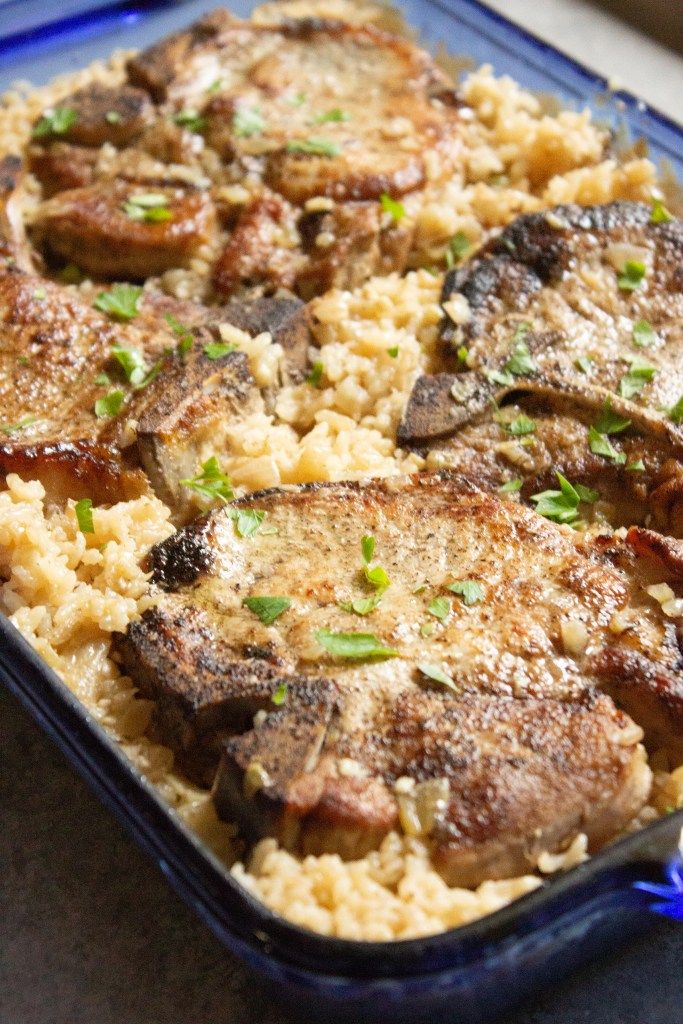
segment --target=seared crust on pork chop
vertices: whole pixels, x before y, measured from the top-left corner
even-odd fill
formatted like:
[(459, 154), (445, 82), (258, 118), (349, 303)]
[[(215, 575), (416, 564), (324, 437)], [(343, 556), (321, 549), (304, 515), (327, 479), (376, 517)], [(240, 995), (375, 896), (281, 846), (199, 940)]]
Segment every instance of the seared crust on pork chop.
[[(583, 830), (596, 847), (624, 826), (647, 796), (648, 774), (638, 742), (642, 731), (605, 696), (598, 696), (608, 658), (635, 658), (631, 688), (653, 697), (652, 674), (660, 680), (656, 709), (674, 733), (682, 731), (680, 653), (675, 627), (644, 589), (653, 561), (622, 541), (590, 542), (518, 505), (467, 489), (457, 477), (436, 474), (361, 484), (311, 485), (253, 495), (196, 521), (150, 553), (154, 582), (164, 590), (157, 605), (115, 643), (124, 665), (146, 696), (156, 699), (161, 736), (207, 776), (218, 742), (226, 740), (214, 790), (221, 815), (240, 822), (250, 838), (271, 831), (297, 850), (343, 849), (349, 856), (368, 849), (396, 823), (400, 802), (394, 786), (405, 775), (420, 783), (448, 778), (450, 789), (428, 833), (440, 869), (449, 880), (473, 884), (479, 878), (518, 872), (541, 848), (556, 849)], [(366, 581), (360, 543), (363, 534), (375, 537), (375, 562), (387, 572), (390, 584), (366, 617), (355, 614), (349, 604), (377, 593)], [(395, 657), (340, 658), (325, 645), (330, 633), (370, 633)], [(300, 719), (297, 692), (303, 681), (324, 691), (329, 724), (323, 740), (310, 726), (310, 698)], [(243, 599), (285, 596), (292, 602), (271, 625), (264, 625)], [(267, 699), (287, 684), (285, 703), (244, 733), (246, 714), (267, 710)], [(466, 793), (470, 785), (483, 794), (500, 794), (481, 809), (476, 827)], [(479, 588), (467, 603), (448, 586), (465, 581)], [(253, 525), (254, 512), (262, 513), (257, 532), (240, 528), (240, 513)], [(242, 785), (258, 798), (258, 808), (241, 798)], [(169, 717), (183, 729), (164, 730)], [(628, 618), (628, 630), (614, 627)]]
[[(570, 479), (595, 487), (617, 508), (615, 524), (641, 522), (653, 511), (663, 529), (680, 528), (682, 433), (678, 414), (668, 414), (683, 394), (683, 222), (652, 223), (651, 208), (643, 204), (620, 202), (589, 208), (569, 206), (517, 218), (501, 236), (463, 268), (448, 273), (441, 298), (446, 312), (440, 329), (445, 358), (456, 372), (421, 377), (416, 383), (398, 432), (398, 444), (423, 450), (440, 449), (445, 463), (498, 487), (514, 476), (522, 479), (524, 497), (548, 485), (557, 469)], [(527, 417), (527, 436), (514, 438), (520, 413)], [(608, 419), (622, 421), (617, 431)], [(497, 409), (508, 402), (515, 410)]]

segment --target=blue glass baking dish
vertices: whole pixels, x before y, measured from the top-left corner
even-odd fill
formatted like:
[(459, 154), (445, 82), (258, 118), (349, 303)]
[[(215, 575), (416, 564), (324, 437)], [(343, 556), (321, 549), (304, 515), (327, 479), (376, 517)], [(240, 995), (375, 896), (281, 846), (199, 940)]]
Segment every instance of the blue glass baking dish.
[[(224, 943), (269, 985), (279, 1000), (310, 1020), (354, 1022), (389, 1020), (394, 1024), (413, 1021), (488, 1022), (538, 988), (550, 986), (583, 962), (648, 927), (653, 911), (683, 918), (683, 880), (679, 849), (683, 812), (672, 814), (489, 917), (454, 931), (424, 939), (387, 943), (363, 943), (325, 938), (291, 925), (267, 910), (241, 888), (164, 803), (62, 683), (6, 620), (0, 619), (0, 676), (157, 863), (175, 888)], [(400, 5), (427, 45), (443, 43), (452, 54), (468, 54), (475, 63), (488, 62), (532, 89), (556, 94), (566, 106), (594, 105), (598, 117), (616, 130), (647, 141), (651, 155), (683, 179), (683, 130), (626, 92), (608, 96), (606, 82), (473, 0), (406, 0)], [(37, 23), (33, 2), (0, 2), (0, 89), (24, 77), (39, 84), (62, 71), (80, 66), (121, 46), (142, 46), (215, 5), (207, 2), (66, 4)], [(233, 0), (231, 8), (245, 15), (253, 5), (246, 0)]]

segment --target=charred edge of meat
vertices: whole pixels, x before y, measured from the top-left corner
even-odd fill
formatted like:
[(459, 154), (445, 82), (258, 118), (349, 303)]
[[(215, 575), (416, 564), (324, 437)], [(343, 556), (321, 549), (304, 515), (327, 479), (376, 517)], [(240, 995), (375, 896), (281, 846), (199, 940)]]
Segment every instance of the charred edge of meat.
[[(573, 230), (606, 234), (621, 228), (645, 227), (660, 236), (683, 255), (683, 221), (678, 220), (657, 224), (651, 222), (651, 206), (626, 200), (607, 204), (584, 207), (573, 204), (555, 207), (551, 210), (519, 216), (466, 266), (449, 271), (444, 279), (441, 301), (447, 301), (455, 291), (464, 294), (475, 314), (489, 303), (491, 295), (501, 294), (509, 297), (511, 308), (522, 308), (527, 297), (546, 285), (557, 280), (570, 263), (576, 251), (570, 237)], [(446, 318), (442, 325), (445, 341), (455, 326)], [(548, 221), (549, 212), (562, 223), (559, 228)]]
[(147, 555), (144, 563), (145, 571), (152, 572), (152, 583), (167, 591), (172, 591), (183, 585), (190, 585), (203, 573), (209, 571), (216, 557), (211, 542), (212, 514), (208, 513), (197, 518), (181, 531), (152, 548)]
[(626, 541), (639, 556), (654, 559), (669, 571), (675, 578), (683, 579), (683, 540), (668, 537), (649, 529), (633, 526), (628, 531)]

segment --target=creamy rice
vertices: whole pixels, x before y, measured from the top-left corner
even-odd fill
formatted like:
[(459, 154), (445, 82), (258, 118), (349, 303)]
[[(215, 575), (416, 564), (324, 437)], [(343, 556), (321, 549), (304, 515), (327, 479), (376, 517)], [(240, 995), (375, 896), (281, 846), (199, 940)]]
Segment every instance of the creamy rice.
[[(425, 935), (474, 920), (543, 883), (538, 875), (482, 884), (475, 892), (448, 886), (431, 866), (423, 843), (391, 833), (378, 850), (350, 864), (333, 855), (297, 859), (267, 839), (257, 846), (247, 867), (240, 863), (234, 829), (217, 820), (210, 798), (174, 771), (172, 752), (146, 737), (151, 704), (135, 697), (134, 687), (109, 658), (110, 634), (123, 629), (154, 600), (138, 562), (147, 548), (171, 534), (170, 511), (157, 499), (145, 497), (94, 510), (94, 535), (79, 532), (72, 503), (61, 509), (46, 506), (42, 485), (10, 476), (0, 505), (0, 607), (184, 819), (232, 867), (235, 877), (276, 911), (294, 921), (328, 935), (376, 940)], [(423, 466), (421, 458), (394, 449), (396, 425), (417, 373), (437, 366), (435, 347), (442, 275), (416, 268), (402, 279), (395, 275), (371, 280), (353, 292), (332, 292), (314, 301), (316, 356), (324, 369), (319, 389), (305, 384), (280, 391), (274, 415), (254, 414), (232, 430), (225, 451), (215, 453), (240, 490), (316, 480), (354, 479), (413, 471)], [(483, 68), (467, 76), (461, 89), (471, 111), (464, 125), (462, 171), (447, 182), (433, 180), (424, 191), (405, 200), (406, 220), (415, 226), (414, 267), (441, 263), (448, 240), (461, 230), (475, 246), (520, 213), (563, 202), (600, 203), (619, 198), (648, 200), (656, 183), (655, 165), (643, 158), (619, 161), (604, 157), (606, 137), (586, 112), (544, 113), (540, 102), (510, 79)], [(124, 54), (98, 64), (32, 92), (22, 85), (4, 97), (0, 106), (0, 154), (20, 151), (38, 114), (92, 80), (121, 82)], [(683, 802), (683, 768), (672, 771), (664, 751), (651, 757), (656, 776), (652, 799), (632, 827), (640, 827)], [(225, 324), (224, 333), (247, 353), (258, 384), (274, 383), (281, 351), (266, 334), (254, 339)], [(177, 295), (201, 294), (204, 269), (201, 261), (189, 271), (170, 271), (162, 284)], [(542, 858), (541, 868), (553, 872), (585, 858), (585, 841), (579, 836), (564, 855)], [(321, 0), (324, 14), (348, 9), (343, 0)], [(356, 4), (353, 17), (368, 21), (368, 5)], [(282, 6), (267, 5), (259, 17), (271, 20)], [(311, 5), (292, 0), (293, 14)]]

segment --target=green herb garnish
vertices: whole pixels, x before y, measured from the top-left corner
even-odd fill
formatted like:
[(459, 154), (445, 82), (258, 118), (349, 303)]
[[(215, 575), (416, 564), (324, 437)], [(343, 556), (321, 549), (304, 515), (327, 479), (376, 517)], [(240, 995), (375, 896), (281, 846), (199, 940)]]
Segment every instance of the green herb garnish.
[(306, 377), (306, 383), (315, 388), (319, 388), (323, 374), (323, 363), (319, 361), (313, 364), (310, 374)]
[(624, 291), (634, 291), (640, 286), (646, 274), (646, 267), (643, 262), (635, 260), (627, 260), (624, 265), (622, 271), (618, 274), (617, 281), (619, 288)]
[(644, 388), (646, 384), (652, 380), (656, 372), (656, 368), (647, 365), (634, 360), (628, 372), (621, 380), (619, 386), (619, 394), (626, 399), (631, 399), (636, 395)]
[(536, 429), (536, 425), (535, 421), (524, 414), (520, 414), (513, 420), (509, 423), (503, 424), (505, 430), (513, 436), (523, 436), (529, 434), (534, 433)]
[(457, 692), (456, 684), (453, 679), (438, 666), (433, 664), (420, 662), (415, 665), (421, 673), (431, 679)]
[(625, 468), (628, 472), (645, 472), (645, 466), (643, 460), (639, 459), (637, 461), (627, 464)]
[(94, 407), (95, 414), (98, 418), (102, 418), (116, 416), (120, 411), (124, 401), (124, 392), (119, 389), (115, 389), (102, 398), (96, 400)]
[(625, 463), (626, 459), (625, 454), (619, 452), (615, 449), (610, 441), (608, 436), (597, 431), (592, 425), (589, 429), (588, 439), (591, 452), (608, 459), (618, 465)]
[(490, 371), (487, 376), (493, 382), (505, 386), (512, 385), (515, 376), (524, 376), (532, 373), (537, 369), (531, 356), (525, 339), (532, 326), (527, 322), (521, 322), (513, 334), (511, 356), (500, 371)]
[(237, 350), (237, 345), (232, 343), (225, 343), (215, 342), (204, 345), (203, 350), (204, 355), (212, 361), (220, 359), (234, 351)]
[(39, 122), (34, 128), (32, 132), (33, 137), (37, 138), (52, 135), (63, 135), (73, 126), (77, 118), (76, 112), (72, 109), (64, 107), (65, 108), (56, 108), (52, 113), (43, 115)]
[(223, 84), (223, 79), (219, 78), (213, 81), (205, 90), (207, 94), (212, 94), (218, 92), (221, 88)]
[(587, 356), (582, 356), (577, 358), (574, 362), (575, 367), (581, 372), (585, 374), (589, 373), (590, 371), (591, 364), (593, 360)]
[(671, 421), (679, 425), (683, 420), (683, 396), (682, 394), (675, 404), (668, 409), (668, 415)]
[(276, 688), (271, 697), (271, 702), (276, 706), (282, 706), (285, 702), (287, 697), (288, 687), (287, 683), (282, 682)]
[(394, 346), (386, 350), (388, 355), (392, 358), (397, 358), (399, 353), (399, 346)]
[(517, 492), (521, 489), (523, 482), (522, 478), (515, 478), (510, 480), (498, 487), (498, 492), (502, 494)]
[(312, 138), (297, 140), (291, 140), (287, 143), (286, 148), (287, 152), (329, 157), (331, 158), (339, 155), (341, 151), (341, 147), (336, 143), (330, 140), (312, 137)]
[(148, 371), (142, 354), (137, 349), (118, 346), (111, 350), (111, 354), (118, 362), (122, 368), (127, 381), (134, 386), (140, 385), (145, 378)]
[(477, 581), (469, 580), (459, 580), (447, 585), (447, 589), (461, 597), (464, 605), (471, 606), (477, 603), (483, 599), (484, 593), (482, 587)]
[(218, 498), (225, 502), (232, 501), (234, 494), (229, 477), (221, 472), (220, 466), (216, 457), (212, 456), (201, 465), (202, 472), (194, 477), (180, 480), (180, 484), (194, 491), (207, 500), (212, 501)]
[(450, 269), (455, 265), (461, 262), (462, 260), (472, 247), (472, 243), (463, 231), (459, 231), (449, 240), (445, 254), (446, 265)]
[(604, 404), (600, 419), (595, 425), (595, 429), (602, 434), (615, 434), (620, 433), (627, 429), (631, 424), (631, 420), (619, 416), (612, 411), (611, 399), (608, 398)]
[(16, 423), (7, 425), (0, 428), (3, 434), (10, 436), (24, 429), (37, 421), (37, 417), (33, 416), (26, 416)]
[(339, 123), (348, 121), (350, 117), (349, 113), (339, 108), (335, 108), (315, 116), (311, 123), (316, 124), (321, 124), (329, 122)]
[(115, 110), (111, 110), (106, 112), (105, 117), (106, 122), (110, 124), (117, 124), (121, 122), (122, 118), (121, 114)]
[(380, 205), (382, 210), (390, 215), (395, 223), (400, 222), (405, 215), (405, 206), (399, 201), (394, 199), (387, 193), (383, 193), (380, 197)]
[(361, 540), (361, 548), (363, 559), (366, 564), (369, 564), (372, 560), (375, 548), (375, 538), (371, 535), (364, 535)]
[(177, 349), (178, 354), (182, 359), (189, 352), (192, 347), (194, 340), (194, 336), (190, 328), (180, 322), (170, 313), (165, 315), (165, 319), (174, 334), (178, 338)]
[[(271, 596), (244, 597), (242, 604), (255, 614), (263, 624), (270, 625), (292, 605), (292, 599), (288, 597)], [(278, 703), (274, 699), (273, 703)]]
[(139, 313), (138, 303), (143, 288), (128, 284), (117, 284), (112, 287), (111, 291), (99, 293), (92, 305), (97, 309), (122, 320), (131, 320)]
[(579, 493), (561, 473), (556, 472), (556, 476), (560, 485), (560, 490), (547, 490), (532, 496), (531, 500), (536, 503), (536, 511), (545, 518), (558, 523), (569, 524), (575, 522), (578, 518), (578, 508), (581, 498)]
[(233, 131), (236, 137), (241, 138), (250, 138), (263, 133), (265, 126), (264, 120), (260, 112), (259, 108), (238, 107), (233, 116)]
[(79, 530), (85, 534), (90, 533), (94, 533), (94, 527), (92, 509), (93, 501), (89, 498), (83, 498), (76, 503), (74, 509), (76, 516)]
[(650, 219), (651, 223), (666, 223), (673, 220), (673, 216), (660, 198), (652, 197), (652, 209)]
[(235, 523), (235, 528), (238, 535), (244, 538), (252, 537), (260, 531), (267, 514), (266, 511), (246, 508), (244, 509), (234, 509), (230, 510), (230, 514)]
[(122, 209), (131, 220), (141, 222), (164, 222), (172, 219), (172, 213), (168, 206), (168, 199), (163, 193), (139, 193), (131, 195), (121, 206)]
[(643, 319), (640, 319), (633, 323), (632, 334), (633, 344), (640, 348), (644, 348), (651, 347), (657, 340), (657, 334), (649, 322)]
[(188, 128), (192, 133), (199, 134), (206, 128), (207, 122), (205, 118), (199, 115), (197, 111), (193, 109), (187, 109), (177, 112), (173, 117), (174, 123), (180, 126)]
[(352, 660), (382, 660), (387, 658), (399, 656), (399, 652), (393, 648), (385, 646), (374, 634), (366, 633), (357, 633), (335, 632), (325, 629), (315, 631), (314, 636), (316, 640), (326, 651), (334, 656)]
[(442, 597), (436, 597), (431, 601), (427, 607), (427, 611), (436, 618), (442, 621), (447, 618), (451, 611), (451, 602), (448, 598)]
[(379, 591), (370, 597), (357, 599), (347, 602), (339, 602), (339, 607), (348, 612), (364, 617), (371, 613), (378, 605), (384, 593)]
[(110, 378), (106, 372), (102, 372), (96, 376), (94, 380), (95, 385), (100, 386), (108, 386), (111, 382)]

